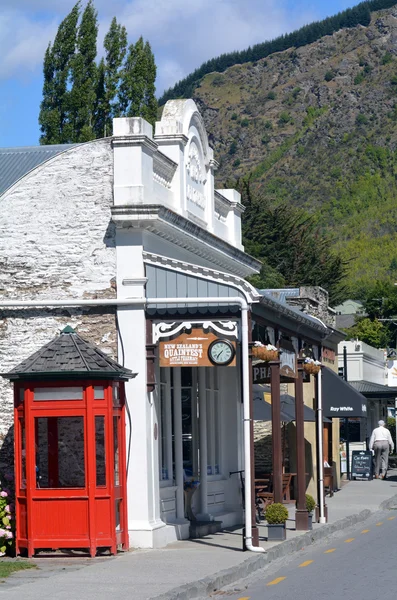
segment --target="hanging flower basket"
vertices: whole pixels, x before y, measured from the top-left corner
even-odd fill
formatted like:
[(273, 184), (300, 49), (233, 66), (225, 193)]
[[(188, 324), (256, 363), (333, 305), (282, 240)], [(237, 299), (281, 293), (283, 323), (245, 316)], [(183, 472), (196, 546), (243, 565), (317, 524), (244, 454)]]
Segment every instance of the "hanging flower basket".
[(318, 361), (313, 359), (307, 358), (306, 358), (304, 363), (303, 364), (303, 370), (307, 373), (313, 375), (314, 375), (318, 374), (321, 368), (321, 362)]
[(274, 346), (270, 344), (264, 345), (260, 342), (254, 342), (254, 345), (252, 349), (252, 356), (256, 359), (261, 360), (266, 362), (278, 360), (279, 356), (279, 350)]

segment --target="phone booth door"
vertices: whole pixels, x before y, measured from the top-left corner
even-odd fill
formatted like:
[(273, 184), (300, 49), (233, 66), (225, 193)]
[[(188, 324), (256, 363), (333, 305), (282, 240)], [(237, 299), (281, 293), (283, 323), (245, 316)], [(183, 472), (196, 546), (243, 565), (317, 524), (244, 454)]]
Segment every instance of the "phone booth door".
[(113, 447), (114, 485), (115, 517), (116, 539), (117, 544), (122, 546), (126, 550), (128, 547), (128, 529), (127, 516), (126, 493), (126, 458), (125, 435), (125, 409), (124, 386), (122, 387), (116, 382), (113, 389)]

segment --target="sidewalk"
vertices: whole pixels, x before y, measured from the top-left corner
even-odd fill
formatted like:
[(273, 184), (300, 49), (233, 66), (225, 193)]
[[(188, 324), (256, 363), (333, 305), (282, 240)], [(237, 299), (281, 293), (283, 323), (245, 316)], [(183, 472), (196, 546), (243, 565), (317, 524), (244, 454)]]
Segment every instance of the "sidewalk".
[(331, 498), (327, 498), (329, 521), (326, 525), (315, 524), (311, 532), (295, 532), (294, 527), (294, 505), (289, 505), (290, 519), (287, 523), (287, 542), (266, 543), (267, 527), (260, 525), (261, 544), (268, 552), (262, 555), (241, 551), (241, 530), (227, 531), (198, 540), (181, 541), (160, 550), (135, 550), (113, 558), (106, 557), (93, 559), (67, 558), (39, 558), (34, 561), (39, 570), (17, 572), (0, 585), (0, 596), (6, 595), (9, 600), (18, 600), (23, 596), (25, 600), (99, 600), (111, 597), (115, 600), (130, 598), (166, 600), (184, 600), (204, 597), (208, 591), (213, 591), (230, 584), (264, 566), (272, 560), (295, 551), (315, 541), (363, 520), (381, 508), (397, 507), (397, 470), (392, 470), (387, 481), (375, 480), (371, 482), (349, 482)]

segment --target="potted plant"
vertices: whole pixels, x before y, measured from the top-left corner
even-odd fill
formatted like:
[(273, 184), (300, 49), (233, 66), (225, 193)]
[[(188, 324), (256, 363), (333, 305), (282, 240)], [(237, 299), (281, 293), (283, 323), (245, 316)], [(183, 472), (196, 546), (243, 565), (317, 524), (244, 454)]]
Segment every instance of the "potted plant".
[(288, 517), (288, 510), (283, 504), (279, 503), (272, 503), (267, 507), (265, 512), (265, 516), (268, 526), (268, 541), (284, 541), (286, 538), (286, 532), (285, 523)]
[(316, 375), (314, 374), (318, 374), (321, 368), (321, 362), (311, 358), (305, 358), (303, 365), (303, 369), (306, 373)]
[(312, 531), (312, 526), (313, 512), (316, 506), (316, 503), (314, 499), (310, 494), (306, 494), (305, 499), (306, 497), (306, 509), (308, 512), (308, 529)]
[(279, 350), (274, 345), (270, 344), (265, 345), (258, 341), (255, 341), (252, 350), (252, 356), (256, 359), (261, 360), (267, 362), (271, 361), (278, 360), (279, 356)]

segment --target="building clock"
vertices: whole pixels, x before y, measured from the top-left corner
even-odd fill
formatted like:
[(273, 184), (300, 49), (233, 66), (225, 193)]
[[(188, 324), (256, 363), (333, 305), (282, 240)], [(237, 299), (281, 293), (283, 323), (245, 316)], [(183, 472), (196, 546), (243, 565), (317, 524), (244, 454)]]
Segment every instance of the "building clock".
[(208, 349), (208, 358), (214, 365), (219, 366), (226, 366), (232, 362), (234, 358), (235, 354), (235, 349), (232, 343), (227, 340), (220, 339), (212, 342)]

